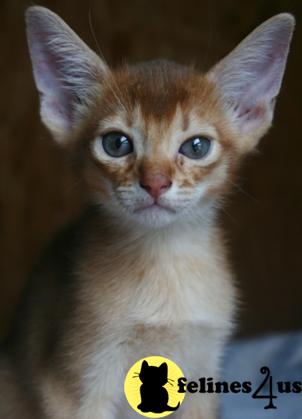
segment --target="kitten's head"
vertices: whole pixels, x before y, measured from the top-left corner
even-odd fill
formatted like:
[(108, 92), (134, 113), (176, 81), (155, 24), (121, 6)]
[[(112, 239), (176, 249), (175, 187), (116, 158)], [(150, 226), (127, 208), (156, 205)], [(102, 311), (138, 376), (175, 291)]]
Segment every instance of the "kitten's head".
[(181, 220), (195, 220), (208, 214), (230, 187), (235, 169), (243, 156), (255, 147), (258, 141), (271, 125), (275, 101), (280, 89), (294, 24), (294, 18), (288, 14), (280, 14), (268, 20), (254, 31), (231, 53), (204, 75), (195, 69), (162, 60), (110, 70), (106, 63), (86, 46), (68, 26), (55, 14), (42, 7), (33, 7), (27, 10), (27, 25), (29, 45), (36, 84), (41, 96), (41, 118), (58, 142), (69, 146), (79, 162), (94, 198), (106, 209), (127, 222), (134, 221), (144, 225), (155, 227)]
[(141, 370), (139, 374), (140, 381), (144, 384), (148, 384), (156, 386), (164, 386), (168, 381), (168, 367), (166, 362), (163, 363), (159, 366), (149, 366), (148, 362), (145, 359), (142, 363)]

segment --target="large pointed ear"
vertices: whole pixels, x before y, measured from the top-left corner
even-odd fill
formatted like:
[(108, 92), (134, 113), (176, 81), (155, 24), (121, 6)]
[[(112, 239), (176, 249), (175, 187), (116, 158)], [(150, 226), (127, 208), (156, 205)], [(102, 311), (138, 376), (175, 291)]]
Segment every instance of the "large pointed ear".
[(58, 141), (63, 142), (65, 138), (76, 126), (81, 114), (84, 110), (95, 87), (102, 79), (108, 70), (106, 65), (65, 23), (60, 17), (43, 7), (30, 7), (26, 13), (27, 35), (34, 76), (37, 88), (40, 94), (40, 111), (42, 120)]
[(168, 371), (168, 366), (166, 362), (162, 363), (159, 367), (160, 371), (163, 376), (163, 377), (167, 377)]
[(257, 140), (268, 129), (272, 122), (275, 100), (281, 86), (294, 25), (294, 19), (292, 15), (284, 13), (275, 16), (265, 22), (257, 28), (246, 38), (227, 56), (223, 59), (209, 72), (208, 76), (216, 85), (224, 103), (229, 110), (231, 119), (240, 133), (249, 135)]
[(144, 370), (148, 368), (149, 366), (148, 362), (145, 360), (144, 360), (142, 364), (141, 370), (143, 371)]

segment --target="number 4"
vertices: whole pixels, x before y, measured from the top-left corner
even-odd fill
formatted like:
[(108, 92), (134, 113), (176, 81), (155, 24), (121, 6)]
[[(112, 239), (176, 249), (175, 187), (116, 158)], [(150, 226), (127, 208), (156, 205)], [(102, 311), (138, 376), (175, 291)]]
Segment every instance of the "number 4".
[[(252, 397), (255, 399), (268, 399), (269, 401), (268, 405), (265, 406), (264, 409), (277, 409), (277, 408), (273, 403), (273, 399), (275, 399), (278, 397), (273, 394), (273, 381), (272, 377), (270, 373), (270, 369), (267, 367), (262, 367), (260, 370), (261, 373), (266, 375), (262, 382), (253, 394)], [(259, 394), (264, 388), (267, 382), (269, 386), (267, 395), (263, 394)]]

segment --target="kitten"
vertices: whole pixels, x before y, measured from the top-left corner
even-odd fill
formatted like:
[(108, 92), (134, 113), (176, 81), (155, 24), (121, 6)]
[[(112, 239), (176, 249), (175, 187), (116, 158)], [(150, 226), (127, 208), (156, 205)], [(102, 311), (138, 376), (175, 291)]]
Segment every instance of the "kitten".
[(168, 392), (163, 386), (168, 383), (168, 367), (166, 362), (162, 363), (159, 367), (153, 366), (149, 366), (148, 362), (145, 359), (142, 363), (141, 370), (139, 374), (139, 377), (142, 383), (140, 389), (141, 399), (141, 403), (137, 406), (142, 412), (146, 412), (161, 413), (169, 411), (176, 411), (181, 403), (179, 402), (177, 406), (173, 407), (168, 405), (168, 401), (169, 397)]
[[(217, 378), (223, 346), (231, 332), (236, 304), (236, 294), (217, 217), (222, 199), (230, 189), (238, 165), (244, 156), (253, 149), (271, 125), (275, 101), (281, 85), (294, 24), (293, 16), (281, 13), (262, 24), (231, 53), (206, 73), (163, 60), (112, 69), (83, 43), (59, 17), (43, 7), (30, 7), (26, 14), (28, 39), (35, 80), (41, 98), (41, 118), (57, 142), (67, 147), (80, 179), (84, 180), (90, 192), (91, 205), (81, 219), (65, 231), (49, 248), (30, 282), (16, 321), (14, 332), (10, 340), (12, 372), (21, 392), (39, 419), (114, 419), (139, 417), (128, 405), (123, 394), (123, 382), (127, 371), (137, 360), (154, 354), (169, 358), (180, 366), (189, 381), (202, 376)], [(212, 419), (217, 417), (217, 402), (213, 395), (188, 396), (173, 416), (184, 419)], [(0, 417), (22, 418), (27, 414), (19, 398)]]

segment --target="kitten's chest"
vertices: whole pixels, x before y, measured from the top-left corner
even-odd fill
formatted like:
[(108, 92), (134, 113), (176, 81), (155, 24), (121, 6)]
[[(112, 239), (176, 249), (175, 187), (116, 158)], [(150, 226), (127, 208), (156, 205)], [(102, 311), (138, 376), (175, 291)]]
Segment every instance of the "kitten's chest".
[[(94, 258), (87, 259), (82, 269), (81, 315), (82, 321), (77, 321), (77, 336), (81, 333), (86, 343), (87, 363), (84, 364), (85, 376), (94, 377), (99, 386), (114, 389), (119, 385), (119, 393), (122, 394), (122, 384), (127, 370), (140, 359), (153, 355), (159, 355), (169, 358), (181, 366), (186, 376), (195, 378), (196, 372), (210, 377), (216, 363), (218, 343), (229, 330), (233, 309), (233, 288), (231, 284), (229, 271), (225, 267), (223, 256), (215, 249), (203, 247), (192, 239), (176, 243), (164, 243), (158, 242), (156, 246), (149, 246), (145, 243), (135, 247), (127, 246), (127, 252), (107, 249), (94, 254)], [(80, 324), (89, 325), (89, 335), (86, 327), (79, 333)], [(112, 375), (111, 364), (116, 366), (116, 375)]]
[(110, 254), (104, 250), (100, 260), (93, 260), (88, 271), (84, 272), (87, 279), (88, 289), (85, 290), (86, 300), (93, 310), (94, 315), (109, 325), (124, 324), (128, 326), (134, 326), (142, 324), (160, 326), (192, 322), (207, 325), (220, 325), (228, 315), (232, 305), (233, 291), (230, 276), (223, 258), (218, 249), (203, 246), (194, 237), (184, 238), (176, 243), (171, 240), (167, 242), (159, 240), (155, 243), (143, 243), (139, 246), (134, 247), (128, 246), (126, 254), (117, 250), (116, 253)]

